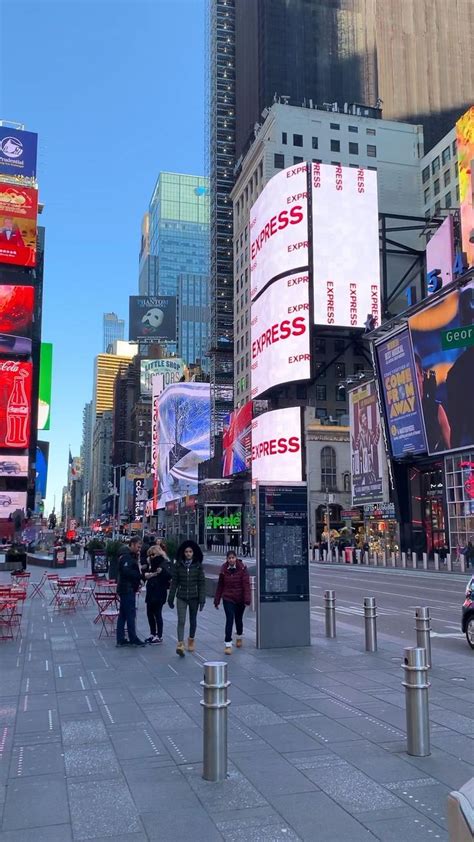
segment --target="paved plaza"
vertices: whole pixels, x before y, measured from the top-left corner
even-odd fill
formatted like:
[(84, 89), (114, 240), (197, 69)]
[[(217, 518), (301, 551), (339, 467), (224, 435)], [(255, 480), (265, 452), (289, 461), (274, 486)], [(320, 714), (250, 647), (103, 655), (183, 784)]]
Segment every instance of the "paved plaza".
[[(36, 599), (26, 603), (21, 640), (0, 642), (0, 842), (68, 842), (74, 840), (129, 842), (192, 840), (196, 842), (271, 842), (279, 840), (418, 842), (447, 839), (446, 800), (449, 791), (463, 785), (473, 774), (472, 707), (474, 676), (463, 645), (463, 658), (436, 648), (430, 697), (432, 755), (424, 759), (407, 756), (400, 644), (381, 634), (376, 654), (365, 654), (363, 636), (342, 625), (336, 640), (325, 640), (322, 617), (314, 615), (312, 648), (259, 651), (255, 649), (255, 616), (247, 614), (245, 647), (229, 656), (229, 777), (216, 785), (202, 780), (202, 710), (200, 704), (204, 660), (223, 660), (223, 610), (216, 611), (210, 599), (198, 618), (197, 651), (181, 660), (175, 655), (176, 616), (166, 607), (164, 645), (116, 649), (114, 638), (100, 638), (92, 603), (74, 613), (54, 611), (48, 600)], [(143, 638), (147, 630), (143, 595), (139, 607), (139, 632)], [(32, 570), (32, 578), (40, 578), (41, 570)]]

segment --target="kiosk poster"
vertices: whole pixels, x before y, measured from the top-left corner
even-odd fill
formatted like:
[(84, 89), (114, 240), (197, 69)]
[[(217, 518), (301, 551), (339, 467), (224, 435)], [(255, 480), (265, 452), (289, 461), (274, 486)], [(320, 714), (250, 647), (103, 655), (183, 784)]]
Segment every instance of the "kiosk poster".
[(391, 449), (394, 458), (426, 452), (426, 444), (423, 427), (420, 402), (416, 388), (416, 375), (408, 331), (404, 332), (380, 344), (377, 348), (381, 389), (386, 413)]
[(354, 505), (372, 502), (378, 502), (383, 500), (383, 461), (381, 427), (375, 385), (373, 380), (349, 392), (349, 403), (351, 438), (352, 488), (352, 500)]

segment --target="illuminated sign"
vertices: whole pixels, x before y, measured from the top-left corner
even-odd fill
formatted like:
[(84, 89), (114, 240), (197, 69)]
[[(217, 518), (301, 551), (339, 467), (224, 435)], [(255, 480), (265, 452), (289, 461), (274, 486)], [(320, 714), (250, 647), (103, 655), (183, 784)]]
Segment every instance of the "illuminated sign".
[(173, 382), (178, 382), (184, 376), (185, 364), (181, 358), (162, 358), (158, 359), (142, 359), (140, 362), (140, 386), (142, 395), (152, 395), (152, 382), (155, 375), (163, 374), (164, 382), (163, 388)]
[(129, 341), (156, 341), (160, 339), (174, 341), (176, 340), (177, 325), (176, 318), (176, 296), (129, 296)]
[(0, 263), (7, 263), (30, 267), (35, 267), (36, 261), (37, 216), (38, 208), (38, 192), (35, 188), (17, 186), (9, 183), (0, 182)]
[(29, 178), (36, 179), (37, 151), (37, 134), (5, 126), (0, 126), (0, 174), (12, 177)]
[(23, 449), (29, 446), (31, 406), (31, 385), (33, 368), (31, 362), (22, 362), (15, 360), (0, 360), (0, 447)]
[(302, 424), (301, 407), (292, 407), (270, 411), (263, 414), (254, 419), (252, 423), (252, 482), (300, 482), (303, 478), (303, 465)]
[(40, 354), (39, 394), (38, 405), (38, 430), (50, 430), (50, 425), (51, 402), (52, 388), (52, 359), (53, 347), (51, 343), (41, 343)]
[(14, 355), (31, 354), (31, 342), (34, 301), (34, 286), (8, 285), (0, 285), (0, 354)]
[(454, 247), (454, 236), (453, 217), (449, 215), (427, 243), (426, 250), (427, 288), (428, 295), (432, 294), (448, 283), (453, 279)]
[(383, 460), (381, 427), (375, 387), (375, 383), (371, 381), (349, 392), (349, 410), (351, 434), (352, 494), (352, 500), (353, 504), (376, 502), (383, 501), (384, 484), (383, 479)]
[(251, 464), (251, 432), (253, 403), (250, 401), (225, 417), (222, 440), (223, 444), (223, 455), (222, 476), (226, 477), (249, 469)]
[(240, 532), (242, 527), (242, 514), (240, 505), (218, 505), (205, 504), (205, 527), (207, 532)]
[(408, 331), (403, 332), (376, 347), (379, 366), (381, 390), (384, 401), (392, 453), (395, 458), (410, 454), (426, 452), (426, 444), (423, 426), (421, 407), (416, 386), (416, 373)]
[(456, 124), (457, 151), (458, 161), (459, 189), (462, 247), (467, 256), (468, 266), (474, 265), (474, 206), (473, 202), (474, 190), (473, 162), (474, 158), (474, 105), (462, 116)]

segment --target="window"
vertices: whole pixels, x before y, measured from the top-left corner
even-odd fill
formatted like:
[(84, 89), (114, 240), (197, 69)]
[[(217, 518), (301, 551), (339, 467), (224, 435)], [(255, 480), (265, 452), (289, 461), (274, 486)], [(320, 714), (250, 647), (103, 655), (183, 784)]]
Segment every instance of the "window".
[(318, 149), (318, 137), (314, 137), (313, 135), (312, 140), (312, 148), (314, 149)]
[(320, 373), (323, 372), (327, 364), (323, 361), (317, 361), (314, 366), (315, 376), (316, 379), (322, 376), (324, 376)]
[(367, 169), (373, 171), (377, 171), (377, 167), (375, 166), (368, 166)]
[(371, 128), (367, 128), (366, 130), (366, 134), (368, 135), (375, 136), (376, 134), (376, 129)]
[(447, 164), (451, 159), (451, 151), (449, 146), (442, 151), (442, 153), (441, 157), (443, 166)]
[(452, 199), (451, 192), (449, 192), (445, 195), (444, 202), (444, 206), (447, 208), (451, 208), (452, 206)]
[(293, 163), (295, 164), (302, 163), (304, 159), (303, 158), (303, 157), (298, 156), (294, 156), (293, 159)]
[(430, 189), (428, 188), (427, 187), (424, 191), (424, 201), (426, 204), (429, 200), (430, 196)]
[(440, 191), (440, 183), (439, 179), (436, 179), (434, 182), (434, 196), (439, 195)]
[(338, 379), (342, 379), (346, 377), (345, 368), (345, 363), (341, 362), (338, 362), (335, 364), (336, 376)]
[(434, 211), (436, 215), (437, 214), (439, 213), (441, 208), (441, 204), (440, 201), (438, 201), (435, 203), (435, 207)]
[(279, 153), (275, 153), (274, 156), (274, 167), (278, 169), (283, 169), (285, 168), (285, 164), (284, 155)]
[(448, 187), (451, 182), (451, 175), (450, 170), (446, 170), (444, 173), (443, 180), (444, 178), (444, 184), (445, 188), (447, 185)]
[(343, 339), (336, 339), (335, 342), (335, 352), (337, 353), (344, 352), (346, 347), (346, 341)]
[(330, 123), (330, 129), (333, 130), (340, 130), (340, 124), (336, 123)]
[(439, 156), (436, 156), (433, 160), (431, 166), (432, 173), (433, 175), (440, 170), (440, 160)]
[(343, 489), (345, 493), (350, 493), (351, 489), (351, 482), (350, 475), (347, 471), (343, 476)]
[(327, 418), (327, 410), (324, 408), (316, 408), (315, 413), (315, 418), (317, 418), (321, 420), (323, 420)]
[(336, 479), (337, 473), (336, 452), (333, 447), (326, 446), (321, 449), (321, 490), (335, 490), (337, 484)]
[(338, 161), (331, 161), (331, 165), (334, 166), (341, 166), (340, 162)]
[(336, 401), (341, 402), (345, 402), (346, 400), (346, 390), (344, 386), (339, 384), (336, 388)]
[(428, 166), (423, 169), (422, 174), (422, 181), (424, 185), (429, 179), (430, 177), (430, 170), (429, 166)]
[(287, 144), (287, 134), (286, 132), (282, 132), (282, 144), (285, 145)]
[(339, 152), (340, 150), (340, 141), (335, 139), (331, 139), (330, 143), (330, 147), (331, 151), (334, 151)]
[(325, 385), (321, 385), (317, 384), (315, 388), (315, 393), (316, 401), (321, 402), (325, 402), (327, 398), (326, 390), (326, 386)]
[(303, 145), (303, 136), (299, 134), (293, 134), (293, 145), (295, 146), (302, 147)]
[(312, 163), (320, 164), (322, 163), (322, 159), (320, 159), (312, 158)]
[(354, 142), (349, 142), (349, 153), (352, 154), (358, 154), (359, 152), (359, 144)]
[(358, 128), (357, 126), (353, 126), (349, 125), (348, 130), (351, 133), (358, 133)]
[(452, 149), (453, 157), (456, 157), (457, 153), (457, 142), (455, 139), (452, 144)]
[(324, 354), (325, 354), (326, 350), (326, 346), (325, 339), (323, 338), (318, 338), (315, 340), (314, 347), (315, 353)]
[(367, 156), (370, 157), (376, 157), (377, 155), (377, 150), (375, 145), (368, 144), (367, 147)]

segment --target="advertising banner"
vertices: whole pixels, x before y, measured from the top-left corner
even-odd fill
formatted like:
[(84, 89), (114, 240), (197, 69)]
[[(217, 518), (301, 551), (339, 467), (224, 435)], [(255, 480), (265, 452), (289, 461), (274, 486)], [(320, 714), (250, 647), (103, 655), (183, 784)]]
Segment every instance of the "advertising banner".
[(182, 382), (168, 385), (159, 397), (158, 508), (163, 508), (168, 501), (175, 500), (198, 493), (198, 464), (210, 458), (210, 387), (209, 383), (191, 382)]
[(0, 454), (0, 477), (26, 477), (28, 474), (28, 456), (19, 455), (14, 455), (6, 457)]
[(216, 535), (221, 535), (227, 533), (234, 533), (237, 535), (242, 531), (242, 506), (238, 504), (229, 504), (223, 505), (218, 503), (216, 504), (205, 504), (205, 514), (204, 523), (207, 536)]
[(276, 385), (310, 379), (311, 375), (310, 346), (309, 289), (309, 277), (307, 272), (283, 277), (274, 281), (251, 303), (251, 397), (257, 398)]
[(31, 178), (36, 179), (37, 153), (37, 134), (31, 132), (10, 128), (6, 126), (0, 126), (0, 175), (5, 175), (11, 177)]
[(35, 188), (17, 186), (9, 183), (0, 182), (0, 263), (6, 263), (30, 267), (35, 267), (36, 261), (37, 216), (38, 208), (38, 192)]
[(132, 513), (135, 522), (142, 520), (145, 510), (146, 504), (148, 500), (148, 492), (145, 486), (145, 478), (143, 474), (142, 476), (135, 476), (132, 482), (133, 493), (132, 502)]
[(426, 267), (428, 276), (435, 271), (439, 271), (439, 283), (432, 285), (428, 279), (428, 296), (453, 280), (454, 248), (454, 231), (453, 218), (450, 214), (436, 231), (427, 244), (426, 249)]
[(47, 480), (49, 456), (49, 442), (43, 441), (38, 441), (36, 453), (36, 469), (35, 492), (35, 496), (39, 495), (43, 501), (46, 497), (47, 485)]
[(377, 353), (380, 375), (380, 385), (386, 413), (391, 449), (394, 458), (426, 452), (426, 446), (420, 401), (416, 385), (416, 373), (408, 330), (377, 346)]
[(32, 346), (31, 340), (34, 303), (34, 286), (0, 285), (0, 354), (30, 355)]
[(6, 520), (18, 510), (25, 512), (26, 511), (27, 497), (26, 491), (0, 491), (0, 520)]
[(308, 210), (307, 187), (307, 163), (302, 163), (281, 171), (272, 178), (265, 187), (250, 211), (251, 263), (251, 296), (252, 300), (262, 291), (269, 281), (279, 275), (307, 270), (308, 266)]
[(463, 250), (466, 254), (469, 267), (474, 265), (474, 243), (471, 239), (474, 231), (474, 179), (473, 172), (474, 150), (474, 105), (462, 116), (456, 124), (459, 188), (462, 246)]
[(223, 453), (222, 476), (227, 477), (249, 469), (251, 465), (251, 436), (253, 403), (250, 401), (226, 417), (223, 429)]
[(40, 354), (39, 389), (38, 418), (38, 430), (50, 430), (50, 425), (51, 398), (52, 388), (52, 359), (53, 347), (51, 343), (41, 343)]
[(409, 328), (413, 347), (419, 397), (421, 401), (428, 451), (431, 455), (474, 446), (474, 440), (474, 281), (464, 287), (450, 293), (438, 302), (429, 306), (409, 319)]
[(32, 366), (31, 362), (22, 362), (14, 360), (0, 360), (0, 448), (26, 448), (29, 444), (31, 404)]
[(271, 411), (263, 414), (254, 419), (252, 423), (252, 483), (285, 482), (301, 482), (303, 478), (303, 462), (302, 419), (300, 407), (291, 407)]
[(383, 458), (381, 429), (375, 384), (371, 381), (349, 392), (349, 408), (351, 435), (352, 493), (352, 499), (353, 505), (383, 501)]
[(164, 387), (174, 382), (178, 382), (184, 376), (185, 364), (181, 358), (166, 358), (164, 359), (142, 359), (140, 362), (140, 383), (142, 395), (152, 395), (152, 384), (153, 376), (159, 374), (163, 375), (164, 379)]
[(129, 341), (154, 341), (163, 340), (176, 341), (177, 322), (176, 315), (176, 296), (129, 296)]
[(365, 326), (368, 316), (372, 316), (376, 326), (380, 324), (380, 282), (377, 173), (369, 170), (313, 163), (312, 168), (313, 281), (314, 287), (314, 324), (361, 328)]

